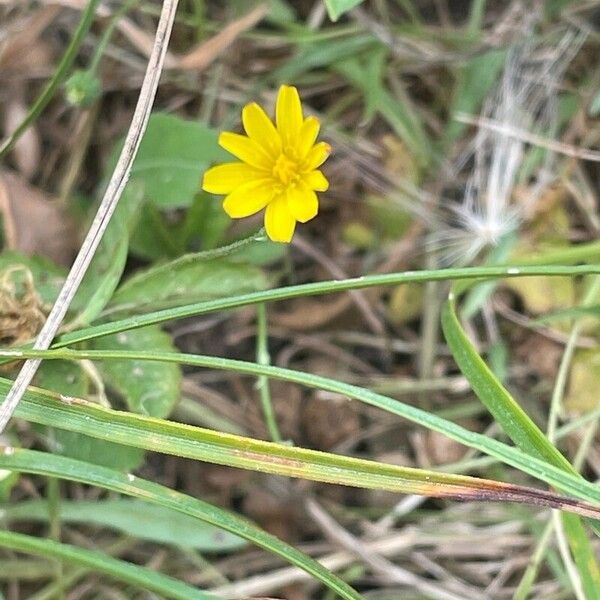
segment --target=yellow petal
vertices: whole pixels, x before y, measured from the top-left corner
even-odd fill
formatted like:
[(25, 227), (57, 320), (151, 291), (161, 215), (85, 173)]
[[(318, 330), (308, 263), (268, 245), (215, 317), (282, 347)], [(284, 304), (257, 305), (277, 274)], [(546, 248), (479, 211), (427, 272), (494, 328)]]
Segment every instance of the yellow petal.
[(281, 242), (289, 243), (293, 236), (296, 221), (290, 212), (288, 205), (284, 196), (279, 196), (267, 205), (265, 217), (265, 226), (267, 234), (272, 241)]
[(310, 172), (306, 174), (302, 177), (303, 182), (311, 189), (315, 191), (323, 192), (327, 190), (329, 186), (329, 182), (320, 170), (316, 170)]
[(288, 188), (286, 195), (288, 208), (295, 220), (305, 223), (316, 216), (318, 212), (318, 200), (315, 192), (301, 183), (296, 186)]
[(288, 146), (294, 146), (297, 140), (303, 121), (302, 107), (297, 89), (292, 86), (281, 85), (276, 102), (276, 118), (277, 128), (281, 136), (284, 148)]
[(238, 162), (233, 162), (216, 166), (209, 169), (204, 173), (202, 184), (202, 190), (215, 194), (229, 194), (238, 187), (254, 179), (262, 177), (261, 171), (244, 163)]
[(318, 135), (320, 128), (320, 124), (317, 118), (313, 116), (309, 116), (304, 121), (301, 126), (296, 146), (297, 153), (299, 158), (303, 158), (307, 156), (308, 153), (314, 144)]
[(254, 167), (267, 170), (271, 168), (272, 164), (271, 160), (264, 150), (254, 141), (247, 137), (242, 135), (230, 132), (222, 132), (219, 137), (219, 144), (225, 149), (236, 157)]
[(248, 136), (265, 150), (269, 154), (276, 157), (281, 151), (281, 139), (277, 130), (271, 120), (260, 106), (254, 102), (245, 106), (242, 112), (242, 119), (245, 130)]
[(327, 159), (331, 152), (331, 146), (325, 142), (320, 142), (312, 147), (302, 165), (303, 170), (306, 172), (312, 171), (316, 169)]
[(255, 214), (267, 206), (274, 196), (274, 191), (270, 180), (266, 179), (249, 182), (237, 188), (224, 199), (223, 207), (226, 213), (232, 218), (243, 218)]

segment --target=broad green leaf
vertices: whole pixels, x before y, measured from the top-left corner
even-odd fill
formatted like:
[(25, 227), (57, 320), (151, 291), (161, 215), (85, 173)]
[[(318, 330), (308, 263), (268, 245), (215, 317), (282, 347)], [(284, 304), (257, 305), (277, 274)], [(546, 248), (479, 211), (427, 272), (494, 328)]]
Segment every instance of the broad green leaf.
[(335, 22), (345, 13), (362, 2), (364, 0), (324, 0), (330, 19)]
[[(189, 206), (200, 188), (201, 174), (213, 162), (231, 160), (231, 156), (219, 147), (217, 141), (218, 133), (200, 122), (184, 120), (174, 115), (159, 113), (152, 113), (148, 125), (132, 168), (130, 181), (143, 187), (145, 197), (158, 208), (171, 209)], [(116, 148), (107, 172), (113, 164), (122, 144)]]
[[(177, 364), (158, 364), (142, 360), (116, 360), (96, 364), (109, 388), (117, 392), (125, 401), (130, 411), (156, 417), (163, 417), (169, 414), (180, 397), (181, 371)], [(157, 326), (153, 326), (111, 336), (107, 336), (93, 341), (92, 346), (97, 350), (116, 348), (131, 350), (140, 350), (151, 348), (169, 352), (175, 350), (170, 336)]]
[(288, 245), (279, 243), (267, 239), (265, 240), (255, 241), (250, 243), (240, 250), (232, 252), (228, 257), (231, 262), (259, 266), (267, 265), (285, 257), (288, 251)]
[(144, 211), (140, 214), (135, 228), (132, 232), (130, 240), (130, 250), (132, 254), (153, 262), (166, 259), (170, 259), (179, 256), (185, 252), (185, 247), (179, 235), (179, 228), (165, 219), (162, 210), (150, 203), (146, 203)]
[[(125, 471), (136, 469), (142, 464), (145, 452), (140, 449), (112, 443), (108, 440), (98, 440), (82, 434), (65, 430), (60, 428), (48, 427), (44, 433), (48, 445), (52, 451), (58, 454)], [(41, 364), (36, 377), (36, 385), (58, 393), (67, 401), (74, 397), (86, 399), (90, 382), (78, 363), (66, 361), (48, 361)]]
[(0, 546), (20, 552), (61, 560), (69, 564), (88, 567), (96, 572), (105, 574), (122, 581), (156, 593), (165, 598), (171, 598), (179, 600), (217, 600), (216, 596), (199, 591), (193, 587), (168, 576), (158, 573), (150, 569), (126, 562), (98, 552), (46, 539), (42, 539), (10, 531), (0, 531)]
[(143, 189), (134, 182), (129, 184), (119, 203), (103, 236), (98, 248), (74, 299), (71, 308), (78, 311), (76, 323), (82, 325), (90, 323), (99, 315), (111, 298), (121, 279), (126, 263), (128, 251), (129, 230), (139, 213), (143, 203)]
[(227, 259), (204, 259), (202, 253), (186, 255), (170, 262), (140, 271), (122, 284), (114, 295), (111, 304), (112, 310), (125, 310), (129, 312), (143, 312), (149, 310), (171, 307), (177, 305), (261, 290), (267, 286), (266, 277), (260, 269), (251, 265), (237, 263)]
[(74, 458), (85, 462), (115, 469), (124, 472), (131, 471), (139, 468), (144, 462), (145, 453), (143, 449), (120, 444), (112, 443), (109, 435), (102, 439), (95, 439), (77, 432), (68, 431), (54, 426), (48, 430), (48, 442), (52, 450), (57, 454)]
[[(236, 550), (246, 545), (246, 541), (229, 533), (180, 513), (175, 513), (160, 506), (132, 499), (116, 499), (90, 502), (62, 500), (60, 506), (60, 517), (62, 523), (81, 523), (109, 528), (137, 538), (184, 547), (194, 548), (205, 553), (222, 553)], [(8, 522), (48, 522), (48, 506), (46, 500), (33, 500), (3, 507), (2, 513)]]
[(52, 363), (46, 362), (42, 362), (36, 374), (35, 383), (38, 386), (61, 394), (67, 398), (72, 397), (87, 398), (89, 385), (88, 379), (78, 363), (69, 361), (53, 361)]
[(154, 261), (166, 258), (174, 258), (182, 255), (190, 248), (198, 248), (206, 250), (225, 244), (225, 233), (232, 220), (227, 216), (222, 207), (222, 200), (203, 192), (198, 192), (191, 203), (181, 221), (175, 220), (167, 220), (158, 208), (150, 204), (140, 217), (138, 224), (131, 240), (131, 251), (135, 254)]
[(206, 250), (222, 246), (225, 240), (225, 233), (231, 222), (222, 207), (222, 200), (215, 198), (204, 192), (200, 192), (195, 196), (194, 201), (187, 212), (180, 234), (184, 241), (185, 247), (195, 247)]
[(208, 523), (239, 536), (280, 557), (305, 571), (328, 587), (342, 598), (348, 600), (360, 600), (360, 595), (344, 582), (313, 559), (257, 527), (247, 520), (205, 502), (155, 483), (133, 476), (83, 462), (42, 452), (12, 448), (8, 451), (0, 452), (0, 468), (60, 478), (96, 486), (149, 502)]

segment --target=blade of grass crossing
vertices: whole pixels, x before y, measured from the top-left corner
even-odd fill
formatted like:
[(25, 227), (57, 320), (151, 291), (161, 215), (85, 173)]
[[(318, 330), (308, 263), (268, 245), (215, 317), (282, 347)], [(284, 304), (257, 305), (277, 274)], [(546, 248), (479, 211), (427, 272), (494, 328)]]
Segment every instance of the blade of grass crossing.
[[(455, 309), (454, 295), (451, 295), (442, 312), (442, 326), (446, 340), (458, 366), (471, 385), (473, 390), (504, 431), (517, 446), (532, 456), (541, 458), (568, 473), (577, 474), (576, 470), (535, 424), (496, 377), (476, 351), (460, 324)], [(600, 569), (592, 551), (581, 522), (577, 517), (565, 522), (565, 529), (586, 590), (598, 594), (600, 589)], [(600, 534), (600, 522), (589, 522), (595, 532)], [(589, 598), (600, 597), (596, 595)]]
[(561, 516), (564, 530), (566, 534), (573, 557), (578, 570), (585, 595), (590, 600), (598, 600), (600, 597), (600, 573), (597, 560), (593, 549), (580, 517), (563, 513)]
[(499, 381), (476, 351), (459, 323), (453, 300), (449, 300), (444, 306), (442, 312), (442, 328), (449, 347), (458, 366), (471, 385), (473, 390), (511, 440), (524, 451), (547, 461), (570, 472), (575, 472), (570, 463), (547, 438)]
[(40, 556), (50, 559), (57, 559), (73, 565), (84, 566), (137, 587), (160, 594), (164, 597), (179, 600), (218, 600), (216, 596), (201, 591), (175, 579), (143, 567), (126, 562), (101, 553), (46, 539), (42, 539), (9, 531), (0, 531), (0, 546), (19, 552)]
[[(370, 275), (342, 280), (333, 280), (283, 287), (197, 303), (129, 317), (63, 334), (51, 347), (57, 348), (115, 333), (194, 316), (256, 304), (346, 291), (381, 286), (401, 285), (405, 283), (456, 280), (470, 280), (462, 282), (466, 287), (473, 284), (473, 280), (481, 280), (542, 275), (547, 276), (568, 276), (600, 274), (600, 264), (593, 265), (561, 266), (525, 266), (515, 267), (507, 266), (475, 267), (421, 271), (416, 272), (412, 271), (379, 275)], [(582, 261), (600, 257), (600, 241), (595, 243), (579, 246), (565, 257), (565, 261)]]
[(205, 502), (155, 483), (140, 478), (88, 463), (39, 451), (11, 448), (5, 448), (0, 453), (0, 467), (7, 470), (55, 477), (95, 486), (144, 500), (196, 518), (242, 537), (304, 570), (346, 600), (359, 600), (360, 596), (349, 585), (308, 556), (255, 526), (251, 522)]
[[(232, 466), (361, 487), (374, 487), (386, 485), (386, 489), (406, 492), (410, 482), (415, 480), (414, 473), (410, 477), (408, 469), (321, 452), (290, 447), (105, 408), (89, 402), (72, 398), (59, 398), (50, 392), (29, 390), (17, 414), (27, 420), (68, 430), (130, 446)], [(73, 361), (85, 357), (95, 359), (141, 357), (145, 360), (169, 361), (233, 371), (254, 376), (262, 375), (344, 395), (405, 418), (420, 425), (444, 434), (465, 445), (477, 449), (574, 496), (595, 505), (600, 505), (600, 488), (581, 478), (491, 438), (471, 431), (435, 415), (371, 391), (335, 380), (282, 368), (228, 359), (171, 353), (151, 353), (108, 351), (57, 351), (43, 351), (45, 359), (66, 357)], [(0, 394), (10, 383), (0, 378)]]

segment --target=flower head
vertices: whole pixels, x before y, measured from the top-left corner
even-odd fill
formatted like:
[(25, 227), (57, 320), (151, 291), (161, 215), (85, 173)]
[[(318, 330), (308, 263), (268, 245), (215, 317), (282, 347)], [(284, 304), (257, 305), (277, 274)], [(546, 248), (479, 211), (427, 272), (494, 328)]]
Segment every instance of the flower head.
[(313, 116), (304, 118), (298, 92), (295, 87), (282, 85), (277, 96), (275, 125), (258, 104), (250, 103), (243, 108), (242, 119), (246, 136), (230, 132), (222, 132), (219, 138), (219, 144), (241, 161), (222, 164), (211, 168), (205, 172), (202, 187), (205, 191), (216, 194), (226, 194), (223, 204), (224, 211), (232, 218), (244, 218), (265, 209), (265, 228), (270, 240), (281, 242), (291, 242), (297, 221), (304, 223), (315, 217), (318, 211), (317, 191), (327, 191), (328, 181), (318, 168), (329, 156), (331, 148), (326, 142), (315, 143), (320, 127), (319, 121)]

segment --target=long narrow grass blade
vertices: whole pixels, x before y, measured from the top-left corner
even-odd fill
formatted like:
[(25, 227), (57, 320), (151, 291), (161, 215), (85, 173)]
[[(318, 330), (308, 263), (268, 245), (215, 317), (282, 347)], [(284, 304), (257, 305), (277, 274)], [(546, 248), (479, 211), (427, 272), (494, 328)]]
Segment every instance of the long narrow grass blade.
[[(107, 335), (155, 324), (261, 303), (382, 286), (393, 286), (408, 283), (422, 283), (432, 281), (465, 280), (465, 285), (478, 281), (503, 278), (535, 276), (574, 276), (592, 274), (600, 274), (600, 263), (591, 265), (563, 266), (502, 266), (461, 268), (402, 272), (379, 275), (370, 275), (342, 280), (333, 280), (290, 286), (191, 304), (130, 317), (79, 330), (62, 335), (52, 347), (57, 348)], [(600, 241), (568, 253), (565, 261), (582, 261), (600, 258)]]
[[(583, 479), (576, 470), (529, 417), (501, 383), (479, 355), (461, 326), (456, 313), (453, 293), (445, 304), (442, 313), (442, 327), (449, 347), (457, 364), (471, 385), (473, 390), (492, 415), (496, 421), (515, 444), (533, 457), (540, 458), (570, 474)], [(577, 538), (582, 529), (581, 524), (570, 520), (568, 530), (571, 534), (569, 540), (578, 550), (580, 559), (585, 551), (583, 540)], [(600, 569), (596, 561), (588, 562), (581, 559), (579, 564), (587, 571), (584, 578), (587, 582), (595, 581), (600, 589)], [(595, 532), (600, 533), (600, 523), (592, 523)]]
[(23, 472), (59, 478), (91, 485), (141, 499), (147, 502), (159, 505), (204, 521), (241, 537), (278, 556), (309, 573), (345, 600), (359, 600), (360, 596), (347, 584), (322, 566), (318, 562), (240, 517), (205, 502), (155, 483), (110, 469), (84, 462), (43, 452), (5, 447), (0, 449), (0, 468), (19, 472)]
[[(60, 401), (55, 394), (39, 390), (28, 392), (17, 414), (27, 420), (68, 430), (126, 445), (220, 464), (296, 477), (368, 488), (385, 489), (405, 493), (460, 497), (469, 488), (480, 487), (476, 478), (420, 471), (316, 451), (290, 447), (105, 408), (83, 400), (62, 397)], [(254, 375), (264, 375), (342, 394), (402, 416), (497, 458), (584, 501), (600, 506), (600, 489), (592, 484), (549, 464), (483, 435), (471, 432), (449, 421), (373, 392), (334, 380), (275, 367), (226, 359), (167, 353), (137, 353), (102, 351), (46, 351), (46, 357), (69, 357), (69, 361), (84, 357), (105, 358), (143, 356), (144, 360), (170, 360), (197, 366), (209, 366)], [(0, 378), (0, 391), (8, 384)], [(596, 507), (587, 515), (595, 517)], [(444, 489), (443, 484), (457, 487)], [(475, 492), (468, 497), (475, 499)]]
[(217, 600), (216, 596), (201, 591), (175, 579), (152, 570), (114, 558), (105, 554), (50, 540), (37, 538), (19, 533), (2, 530), (0, 534), (0, 546), (20, 552), (37, 555), (50, 559), (58, 559), (73, 565), (88, 567), (99, 573), (103, 573), (117, 579), (146, 590), (159, 594), (163, 597), (178, 600)]
[(515, 444), (527, 453), (545, 460), (572, 473), (576, 472), (569, 462), (547, 438), (496, 377), (476, 351), (459, 323), (452, 299), (445, 303), (442, 312), (442, 327), (447, 342), (457, 364), (471, 385), (473, 390), (504, 431)]

